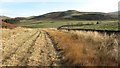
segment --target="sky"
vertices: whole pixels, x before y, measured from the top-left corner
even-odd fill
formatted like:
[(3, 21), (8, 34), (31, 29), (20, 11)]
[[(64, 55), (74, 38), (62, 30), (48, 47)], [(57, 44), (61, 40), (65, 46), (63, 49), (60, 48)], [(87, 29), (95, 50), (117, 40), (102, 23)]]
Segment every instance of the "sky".
[(74, 10), (89, 12), (104, 12), (106, 13), (111, 12), (118, 11), (118, 4), (119, 0), (0, 0), (0, 15), (2, 15), (12, 17), (23, 17), (34, 16), (41, 15), (46, 13), (59, 11)]

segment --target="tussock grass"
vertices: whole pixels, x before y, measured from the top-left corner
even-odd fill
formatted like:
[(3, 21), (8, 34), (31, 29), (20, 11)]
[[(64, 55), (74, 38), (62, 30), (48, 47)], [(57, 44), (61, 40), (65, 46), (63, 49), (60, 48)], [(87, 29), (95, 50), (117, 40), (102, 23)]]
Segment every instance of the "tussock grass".
[(63, 57), (63, 61), (65, 64), (66, 65), (71, 66), (69, 65), (84, 66), (112, 66), (117, 65), (118, 61), (118, 41), (119, 43), (118, 38), (119, 34), (114, 34), (110, 35), (98, 33), (99, 32), (83, 31), (63, 31), (51, 30), (47, 30), (54, 39), (58, 44), (57, 46), (62, 49), (63, 49), (63, 54), (62, 52)]

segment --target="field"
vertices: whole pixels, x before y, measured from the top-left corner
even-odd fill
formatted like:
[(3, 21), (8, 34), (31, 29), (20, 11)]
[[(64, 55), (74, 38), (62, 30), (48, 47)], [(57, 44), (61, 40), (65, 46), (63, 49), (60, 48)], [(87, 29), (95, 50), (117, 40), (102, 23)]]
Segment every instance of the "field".
[(54, 46), (51, 39), (49, 37), (46, 32), (38, 29), (27, 29), (21, 28), (17, 28), (12, 30), (7, 29), (3, 29), (3, 33), (2, 36), (3, 36), (2, 40), (3, 46), (2, 45), (3, 49), (3, 55), (2, 53), (3, 57), (2, 62), (3, 64), (1, 65), (6, 66), (27, 66), (25, 65), (30, 66), (40, 66), (40, 65), (44, 66), (48, 66), (55, 65), (53, 66), (59, 65), (59, 59), (56, 57), (60, 57), (57, 54), (56, 49), (55, 51)]
[[(120, 62), (120, 43), (120, 22), (119, 18), (120, 14), (119, 11), (114, 8), (107, 9), (110, 7), (115, 4), (115, 0), (112, 5), (112, 1), (111, 1), (104, 3), (97, 1), (96, 0), (94, 4), (93, 1), (83, 1), (81, 0), (73, 2), (73, 1), (62, 1), (49, 0), (51, 1), (45, 0), (46, 1), (38, 0), (18, 1), (8, 0), (4, 1), (1, 1), (1, 5), (5, 4), (3, 5), (5, 6), (0, 7), (1, 10), (2, 8), (2, 13), (0, 16), (0, 67), (7, 68), (16, 67), (21, 68), (21, 67), (25, 68), (29, 67), (34, 68), (42, 68), (46, 67), (55, 68), (53, 67), (62, 68), (68, 68), (68, 67), (72, 68), (91, 67), (96, 67), (94, 68), (101, 67), (111, 67), (115, 68), (119, 66)], [(105, 9), (106, 10), (101, 10), (101, 9)], [(102, 6), (105, 5), (105, 7)], [(116, 3), (117, 5), (117, 0)]]
[(43, 20), (39, 21), (29, 20), (21, 20), (20, 23), (17, 23), (18, 26), (21, 26), (33, 28), (57, 28), (63, 25), (75, 25), (86, 24), (90, 24), (92, 25), (84, 26), (79, 26), (75, 27), (77, 26), (71, 27), (74, 28), (89, 29), (104, 30), (118, 30), (119, 25), (118, 27), (118, 21), (116, 20), (93, 20), (91, 21), (87, 20), (88, 21), (85, 20), (81, 21), (83, 20), (79, 21), (75, 20), (56, 20), (58, 21), (52, 20), (53, 21), (49, 20), (45, 20), (47, 21)]
[(2, 66), (117, 66), (119, 61), (118, 58), (119, 57), (118, 54), (118, 46), (120, 41), (117, 39), (120, 37), (119, 34), (115, 34), (107, 35), (106, 33), (102, 33), (87, 31), (60, 31), (55, 28), (25, 28), (17, 27), (19, 28), (9, 29), (4, 29), (6, 28), (1, 29), (2, 31), (2, 45), (3, 43), (2, 50)]

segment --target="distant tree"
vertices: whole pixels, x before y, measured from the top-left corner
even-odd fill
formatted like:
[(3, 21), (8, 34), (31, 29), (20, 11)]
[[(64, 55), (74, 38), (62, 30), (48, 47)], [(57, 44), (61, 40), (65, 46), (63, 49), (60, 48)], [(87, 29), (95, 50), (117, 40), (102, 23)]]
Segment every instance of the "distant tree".
[(99, 24), (98, 20), (96, 24)]
[(19, 22), (19, 20), (13, 19), (3, 19), (5, 20), (1, 20), (4, 22), (13, 24)]

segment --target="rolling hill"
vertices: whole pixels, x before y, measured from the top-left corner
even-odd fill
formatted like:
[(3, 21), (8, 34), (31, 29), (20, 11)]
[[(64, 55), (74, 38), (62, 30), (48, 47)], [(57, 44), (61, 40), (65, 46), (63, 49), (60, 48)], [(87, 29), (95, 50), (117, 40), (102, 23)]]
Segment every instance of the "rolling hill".
[[(9, 18), (10, 21), (7, 22), (8, 24), (10, 23), (14, 24), (18, 26), (28, 27), (41, 28), (39, 27), (43, 28), (44, 26), (44, 28), (48, 27), (52, 28), (50, 27), (55, 27), (55, 28), (63, 25), (70, 24), (76, 24), (85, 23), (83, 24), (89, 23), (87, 24), (92, 23), (92, 24), (94, 23), (95, 25), (96, 21), (101, 21), (99, 20), (104, 21), (108, 21), (105, 23), (109, 23), (108, 24), (113, 26), (114, 25), (117, 23), (109, 24), (110, 21), (113, 21), (118, 20), (118, 15), (116, 14), (117, 12), (106, 13), (98, 12), (82, 12), (74, 10), (69, 10), (67, 11), (62, 11), (56, 12), (52, 12), (41, 15), (36, 16), (24, 17), (19, 17), (13, 18), (7, 17), (5, 16), (1, 16), (1, 19), (7, 19)], [(114, 28), (110, 26), (109, 26), (107, 27)], [(117, 27), (116, 25), (115, 28)], [(7, 21), (3, 21), (5, 22)], [(103, 25), (104, 27), (104, 24)]]
[(114, 12), (111, 12), (107, 14), (110, 15), (115, 18), (119, 18), (118, 17), (119, 12), (118, 11)]
[(10, 19), (10, 17), (4, 16), (0, 16), (0, 19)]
[(35, 16), (29, 19), (36, 20), (106, 20), (117, 19), (117, 16), (112, 14), (99, 12), (81, 12), (74, 10), (70, 10), (66, 11), (54, 12), (47, 13), (42, 15), (36, 16)]
[[(75, 10), (66, 10), (68, 11), (64, 11), (52, 12), (41, 15), (36, 16), (24, 17), (17, 17), (13, 19), (20, 20), (109, 20), (118, 19), (118, 12), (103, 13), (101, 12), (82, 12)], [(10, 17), (4, 16), (0, 16), (1, 19), (10, 19)]]
[(110, 12), (109, 14), (114, 15), (118, 15), (118, 11), (114, 12)]

